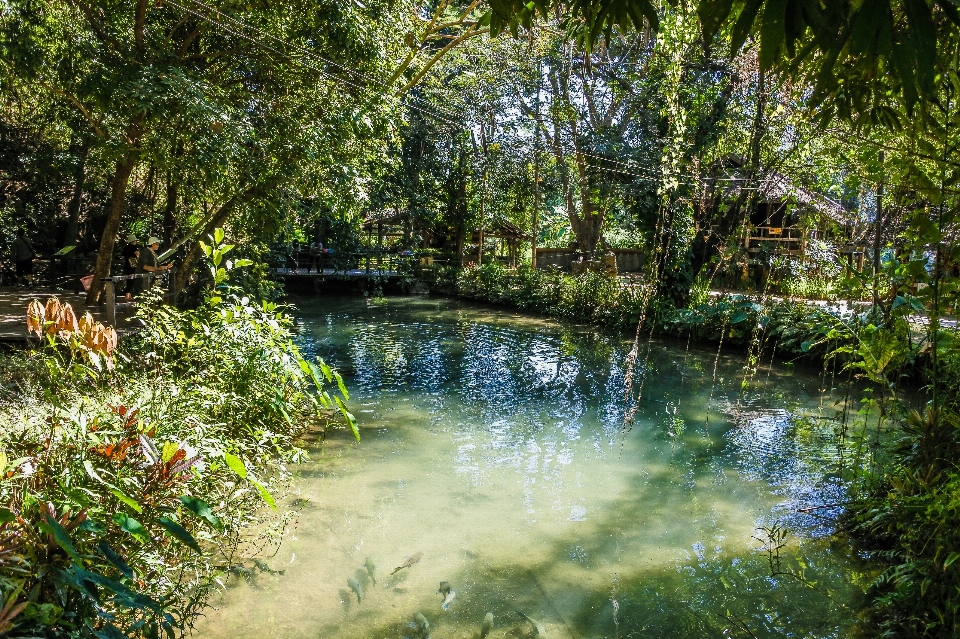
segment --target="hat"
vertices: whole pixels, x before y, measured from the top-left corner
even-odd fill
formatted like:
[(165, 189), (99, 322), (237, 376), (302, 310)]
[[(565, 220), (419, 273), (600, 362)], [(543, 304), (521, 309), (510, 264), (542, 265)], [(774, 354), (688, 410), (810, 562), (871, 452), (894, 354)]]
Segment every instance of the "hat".
[(131, 244), (135, 244), (137, 240), (136, 241), (136, 236), (132, 234), (129, 234), (126, 238), (126, 242)]
[(161, 240), (155, 236), (151, 236), (146, 242), (146, 246), (151, 246), (154, 244), (160, 244)]

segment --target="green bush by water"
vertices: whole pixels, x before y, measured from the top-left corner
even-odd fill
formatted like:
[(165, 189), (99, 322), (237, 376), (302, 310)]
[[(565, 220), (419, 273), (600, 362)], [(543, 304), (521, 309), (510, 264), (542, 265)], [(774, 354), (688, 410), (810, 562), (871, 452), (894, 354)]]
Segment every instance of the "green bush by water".
[[(0, 632), (16, 636), (74, 637), (173, 636), (185, 631), (202, 608), (218, 577), (247, 570), (244, 563), (279, 539), (285, 521), (275, 497), (289, 475), (287, 467), (305, 456), (296, 439), (309, 427), (328, 428), (338, 409), (356, 431), (354, 422), (342, 403), (347, 394), (339, 377), (322, 363), (306, 362), (290, 338), (290, 320), (271, 303), (256, 303), (227, 285), (226, 244), (208, 248), (215, 286), (202, 306), (187, 312), (149, 302), (141, 313), (146, 328), (118, 349), (114, 370), (66, 351), (55, 338), (33, 351), (15, 354), (2, 362), (3, 402), (0, 413)], [(332, 396), (322, 387), (336, 383), (342, 396)]]

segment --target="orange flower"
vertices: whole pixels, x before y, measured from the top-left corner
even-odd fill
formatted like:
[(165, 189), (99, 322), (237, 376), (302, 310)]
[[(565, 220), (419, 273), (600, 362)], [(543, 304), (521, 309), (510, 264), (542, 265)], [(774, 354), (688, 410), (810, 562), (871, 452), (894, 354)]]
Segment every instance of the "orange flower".
[(118, 345), (118, 335), (115, 329), (97, 322), (88, 311), (78, 320), (71, 304), (61, 303), (56, 297), (50, 297), (45, 306), (41, 306), (39, 300), (33, 300), (29, 303), (27, 311), (27, 331), (41, 336), (45, 330), (49, 334), (55, 334), (64, 341), (74, 343), (91, 358), (100, 355), (105, 358), (108, 369), (113, 369), (113, 353)]
[(76, 316), (70, 304), (62, 304), (58, 315), (56, 327), (58, 334), (64, 334), (68, 339), (71, 334), (75, 333), (79, 330)]
[(44, 309), (39, 300), (34, 299), (29, 302), (27, 309), (27, 326), (28, 334), (34, 334), (38, 337), (42, 336), (43, 331)]

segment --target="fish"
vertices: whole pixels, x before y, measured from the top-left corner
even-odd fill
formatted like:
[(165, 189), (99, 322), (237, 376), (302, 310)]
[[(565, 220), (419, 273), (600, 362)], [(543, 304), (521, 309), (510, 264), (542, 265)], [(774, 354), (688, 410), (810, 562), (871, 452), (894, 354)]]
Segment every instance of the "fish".
[(362, 602), (363, 592), (362, 588), (358, 581), (352, 577), (347, 578), (347, 585), (356, 593), (358, 600), (358, 604)]
[(492, 612), (487, 612), (482, 623), (480, 633), (480, 639), (486, 639), (492, 628), (493, 622), (493, 616)]
[(225, 568), (226, 572), (236, 575), (249, 583), (252, 581), (254, 574), (251, 570), (241, 565), (232, 565)]
[(444, 611), (448, 610), (450, 604), (455, 598), (457, 593), (452, 588), (448, 581), (441, 581), (439, 590), (437, 592), (444, 595), (441, 605), (441, 607)]
[(264, 561), (257, 559), (253, 559), (253, 562), (256, 568), (260, 570), (261, 572), (265, 572), (269, 574), (282, 575), (285, 573), (285, 570), (275, 570), (270, 568)]
[(374, 586), (378, 585), (376, 576), (377, 566), (370, 557), (367, 557), (365, 561), (365, 566), (368, 574)]
[(418, 612), (413, 615), (413, 621), (417, 628), (422, 638), (428, 637), (430, 625), (429, 623), (423, 614)]
[(423, 554), (422, 552), (419, 552), (406, 558), (402, 564), (391, 572), (391, 576), (392, 575), (403, 569), (411, 566), (418, 562), (422, 558)]
[(530, 623), (534, 626), (536, 632), (535, 635), (535, 639), (546, 639), (546, 635), (544, 630), (541, 624), (518, 609), (516, 612), (526, 619)]

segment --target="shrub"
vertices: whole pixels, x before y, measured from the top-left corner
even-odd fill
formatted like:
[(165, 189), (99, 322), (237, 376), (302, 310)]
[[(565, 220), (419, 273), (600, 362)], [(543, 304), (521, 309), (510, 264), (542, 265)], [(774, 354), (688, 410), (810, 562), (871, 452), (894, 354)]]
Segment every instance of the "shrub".
[[(346, 391), (338, 375), (321, 363), (306, 362), (290, 339), (289, 320), (271, 303), (257, 303), (228, 286), (227, 273), (232, 264), (225, 260), (229, 245), (206, 247), (215, 286), (200, 307), (185, 312), (148, 300), (140, 314), (145, 329), (113, 352), (115, 367), (51, 334), (37, 350), (12, 356), (2, 371), (6, 387), (15, 389), (0, 409), (0, 610), (0, 631), (26, 636), (73, 637), (173, 636), (187, 628), (203, 606), (215, 578), (227, 572), (248, 570), (243, 566), (265, 542), (278, 540), (283, 523), (274, 495), (288, 476), (287, 465), (304, 457), (296, 439), (311, 423), (322, 429), (332, 424), (333, 411), (339, 411), (358, 435), (355, 422), (345, 408)], [(322, 390), (327, 383), (336, 383), (343, 398)]]

